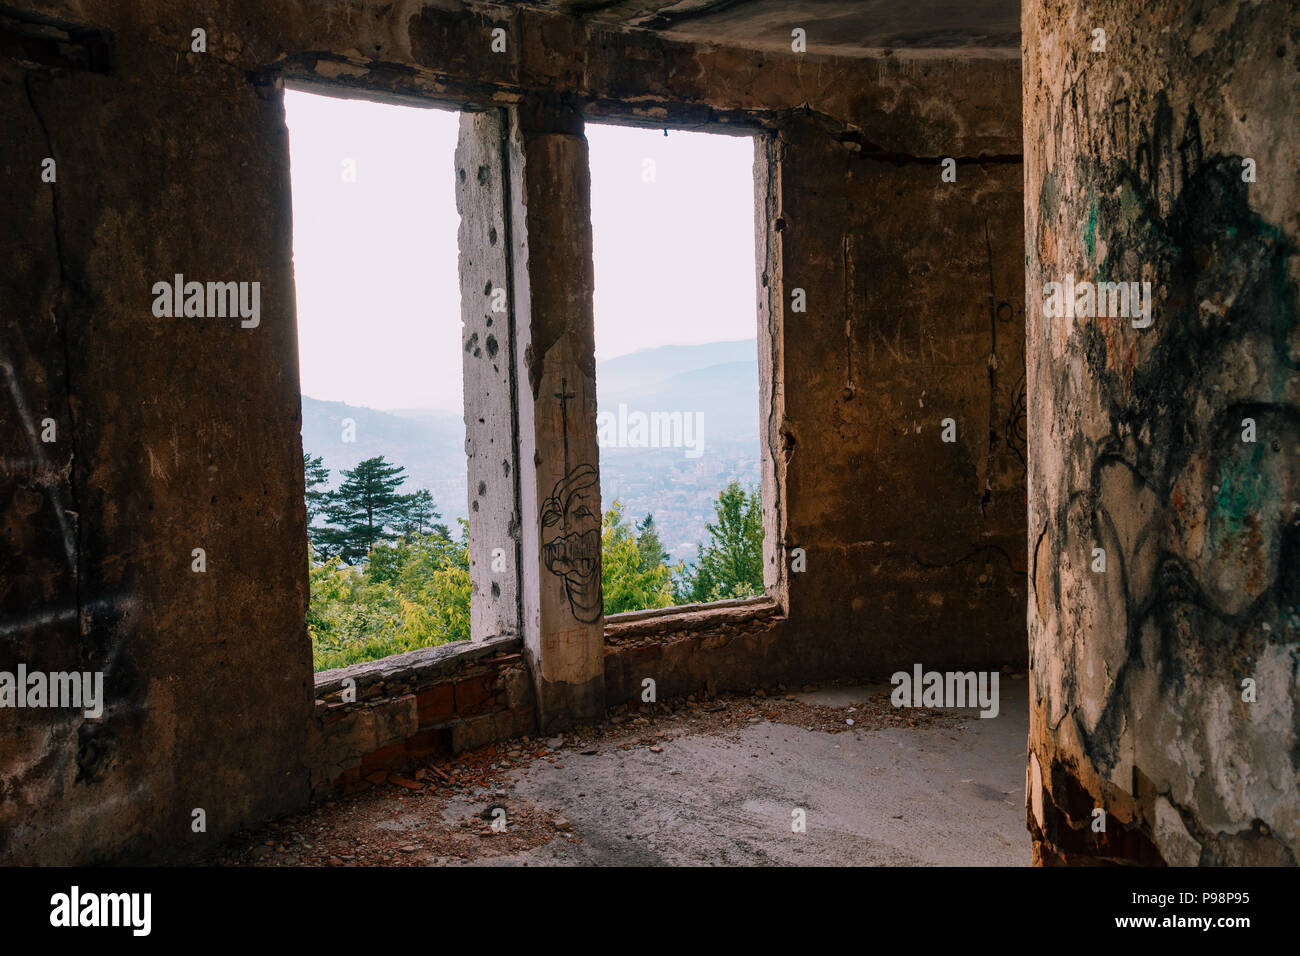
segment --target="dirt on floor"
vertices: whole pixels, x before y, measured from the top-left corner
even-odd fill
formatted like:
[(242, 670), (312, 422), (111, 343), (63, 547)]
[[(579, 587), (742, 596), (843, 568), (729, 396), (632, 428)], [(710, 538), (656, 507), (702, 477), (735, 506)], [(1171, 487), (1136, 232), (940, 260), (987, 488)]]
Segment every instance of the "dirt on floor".
[[(299, 813), (234, 836), (206, 862), (222, 866), (421, 866), (453, 864), (516, 855), (556, 840), (579, 845), (583, 838), (564, 817), (533, 806), (517, 794), (512, 772), (540, 761), (562, 770), (565, 760), (606, 752), (642, 748), (656, 754), (677, 737), (706, 735), (736, 740), (743, 729), (768, 721), (828, 733), (915, 727), (960, 727), (972, 718), (971, 713), (893, 708), (887, 686), (853, 704), (835, 706), (803, 700), (815, 690), (807, 686), (799, 696), (781, 686), (772, 695), (759, 689), (748, 695), (690, 696), (683, 699), (611, 709), (606, 724), (547, 739), (525, 737), (368, 778), (370, 789), (348, 796), (329, 799)], [(457, 811), (468, 803), (482, 806), (475, 814)], [(818, 694), (827, 697), (826, 684)]]

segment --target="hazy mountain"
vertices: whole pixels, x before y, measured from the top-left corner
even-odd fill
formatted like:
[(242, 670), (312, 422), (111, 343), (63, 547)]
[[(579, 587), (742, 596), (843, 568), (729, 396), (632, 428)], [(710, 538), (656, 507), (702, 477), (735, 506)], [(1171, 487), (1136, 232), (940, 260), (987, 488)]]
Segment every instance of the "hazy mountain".
[(703, 417), (705, 442), (757, 441), (759, 420), (757, 362), (751, 361), (717, 364), (676, 374), (651, 384), (620, 392), (617, 384), (604, 385), (598, 374), (598, 410), (615, 412), (619, 403), (626, 404), (630, 410), (699, 412)]
[[(303, 395), (303, 451), (320, 457), (331, 472), (330, 487), (337, 487), (342, 469), (351, 469), (362, 460), (379, 455), (406, 468), (408, 479), (402, 490), (408, 493), (420, 488), (429, 488), (445, 521), (468, 516), (468, 495), (464, 448), (465, 426), (460, 414), (421, 411), (416, 415), (403, 415), (335, 402), (320, 401)], [(355, 422), (355, 442), (344, 441), (344, 422), (347, 418)]]
[(643, 350), (597, 362), (597, 384), (600, 395), (632, 392), (647, 386), (653, 386), (675, 376), (717, 365), (748, 362), (756, 366), (757, 356), (756, 338), (685, 346), (668, 346)]
[[(663, 542), (676, 560), (692, 557), (694, 543), (704, 539), (718, 490), (733, 479), (754, 487), (759, 482), (759, 411), (756, 340), (675, 346), (644, 350), (597, 363), (598, 411), (616, 414), (621, 402), (629, 413), (678, 412), (699, 417), (703, 442), (698, 457), (689, 457), (685, 448), (604, 447), (601, 452), (602, 497), (607, 508), (615, 497), (624, 502), (626, 515), (637, 520), (652, 512)], [(376, 454), (406, 467), (409, 478), (403, 490), (430, 489), (445, 520), (466, 516), (468, 499), (464, 449), (464, 423), (460, 414), (426, 409), (377, 410), (303, 397), (303, 450), (322, 457), (331, 474), (331, 487), (338, 485), (340, 471)], [(355, 421), (355, 442), (342, 441), (344, 418)]]

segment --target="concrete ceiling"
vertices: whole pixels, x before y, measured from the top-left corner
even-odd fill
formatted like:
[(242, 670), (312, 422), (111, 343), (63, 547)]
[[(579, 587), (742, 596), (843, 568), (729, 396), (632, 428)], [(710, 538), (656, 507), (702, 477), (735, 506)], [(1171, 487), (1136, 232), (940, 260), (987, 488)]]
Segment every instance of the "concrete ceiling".
[(753, 49), (790, 51), (791, 31), (798, 26), (806, 31), (808, 52), (851, 56), (878, 55), (885, 51), (941, 53), (952, 56), (1018, 56), (1020, 40), (1020, 0), (532, 0), (529, 5), (545, 7), (627, 29), (651, 30), (676, 39), (710, 42)]

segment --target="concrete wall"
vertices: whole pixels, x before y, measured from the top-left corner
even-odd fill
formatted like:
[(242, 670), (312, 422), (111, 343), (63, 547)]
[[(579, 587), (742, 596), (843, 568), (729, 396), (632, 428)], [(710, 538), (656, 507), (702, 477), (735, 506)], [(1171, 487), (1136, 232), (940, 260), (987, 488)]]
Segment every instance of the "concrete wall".
[[(28, 2), (55, 26), (0, 20), (3, 203), (4, 399), (0, 401), (1, 668), (105, 669), (109, 710), (98, 722), (65, 712), (0, 710), (0, 861), (103, 861), (188, 855), (259, 816), (301, 805), (321, 770), (305, 624), (306, 566), (287, 146), (279, 86), (283, 78), (330, 83), (337, 90), (511, 109), (517, 126), (515, 174), (555, 177), (582, 198), (582, 113), (679, 126), (728, 124), (763, 133), (767, 285), (760, 285), (771, 413), (763, 422), (779, 537), (772, 558), (806, 548), (809, 569), (775, 588), (785, 614), (727, 640), (699, 636), (681, 682), (717, 675), (738, 684), (885, 673), (899, 663), (992, 663), (1024, 652), (1018, 606), (1024, 535), (1015, 418), (1019, 346), (1019, 75), (1014, 61), (849, 60), (669, 43), (512, 8), (468, 14), (453, 3), (220, 2), (198, 21), (188, 2)], [(588, 273), (578, 267), (559, 285), (530, 290), (516, 348), (527, 353), (528, 335), (556, 335), (535, 396), (526, 353), (515, 385), (521, 397), (550, 395), (572, 369), (570, 418), (534, 407), (522, 486), (552, 495), (563, 432), (590, 428)], [(543, 655), (542, 716), (597, 708), (608, 674), (616, 691), (638, 676), (603, 664), (599, 624), (565, 622), (542, 547), (521, 547), (525, 604), (531, 576), (552, 586), (525, 650)], [(153, 317), (151, 285), (178, 272), (191, 279), (261, 282), (261, 322)], [(532, 204), (512, 242), (563, 236), (581, 253), (581, 222), (548, 216), (545, 182), (522, 180), (512, 196)], [(515, 300), (555, 268), (542, 257), (515, 274)], [(941, 184), (939, 158), (961, 158), (957, 183)], [(941, 444), (937, 421), (954, 417), (959, 441)], [(490, 28), (507, 28), (508, 52), (490, 52)], [(808, 312), (788, 311), (793, 286), (807, 290)], [(57, 183), (40, 182), (41, 159), (58, 159)], [(59, 422), (55, 444), (37, 438), (44, 416)], [(191, 52), (191, 29), (207, 29), (207, 53)], [(192, 809), (207, 811), (207, 834), (192, 832)], [(208, 570), (191, 571), (191, 549), (202, 547)]]
[[(1033, 565), (1029, 621), (1033, 695), (1028, 817), (1040, 862), (1127, 861), (1178, 864), (1291, 863), (1300, 849), (1298, 672), (1300, 668), (1300, 491), (1296, 305), (1300, 211), (1297, 180), (1300, 13), (1289, 3), (1066, 3), (1030, 0), (1023, 12), (1029, 393), (1032, 397), (1029, 539)], [(1150, 281), (1155, 305), (1149, 328), (1122, 317), (1047, 317), (1043, 284), (1064, 281), (1068, 272), (1077, 281)], [(1092, 49), (1095, 29), (1106, 30), (1105, 52)], [(1098, 807), (1107, 813), (1104, 833), (1091, 828)], [(1105, 550), (1103, 573), (1093, 549)]]
[[(785, 551), (805, 549), (808, 570), (788, 574), (790, 629), (799, 649), (798, 679), (864, 674), (880, 676), (911, 664), (992, 666), (1024, 659), (1023, 635), (1014, 624), (1025, 599), (1024, 524), (1024, 417), (1021, 202), (1021, 170), (1017, 156), (956, 166), (956, 182), (942, 182), (940, 158), (964, 155), (939, 129), (917, 140), (914, 153), (883, 156), (881, 147), (849, 134), (830, 135), (818, 122), (787, 122), (776, 135), (776, 239), (783, 265), (774, 285), (784, 320), (775, 346), (783, 353), (784, 416), (771, 440), (785, 467)], [(807, 313), (791, 311), (793, 289), (806, 292)], [(943, 420), (952, 418), (956, 441), (943, 442)], [(951, 80), (939, 73), (936, 88)]]
[[(0, 710), (0, 861), (62, 863), (180, 852), (205, 838), (191, 830), (191, 810), (205, 810), (210, 834), (306, 798), (303, 756), (312, 701), (310, 650), (305, 638), (306, 558), (287, 146), (281, 104), (258, 96), (244, 73), (226, 62), (167, 56), (125, 22), (106, 74), (35, 44), (20, 58), (0, 56), (0, 114), (4, 115), (0, 300), (6, 302), (0, 342), (0, 555), (0, 670), (102, 671), (106, 708), (98, 720), (84, 720), (81, 711), (27, 708)], [(260, 281), (261, 323), (244, 329), (238, 319), (155, 319), (151, 287), (180, 273), (193, 280)], [(43, 158), (56, 159), (56, 182), (41, 183)], [(54, 419), (57, 441), (43, 443), (40, 421)], [(206, 551), (206, 572), (191, 571), (195, 548)]]

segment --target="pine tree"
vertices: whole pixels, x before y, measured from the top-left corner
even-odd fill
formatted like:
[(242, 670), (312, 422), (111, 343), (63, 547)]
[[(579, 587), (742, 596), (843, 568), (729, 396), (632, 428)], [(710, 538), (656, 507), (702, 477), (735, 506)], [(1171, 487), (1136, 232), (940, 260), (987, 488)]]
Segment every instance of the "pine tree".
[(328, 526), (318, 536), (322, 549), (329, 553), (337, 554), (348, 564), (356, 564), (365, 558), (377, 542), (393, 539), (405, 520), (407, 497), (396, 493), (406, 477), (404, 468), (387, 462), (381, 455), (360, 462), (353, 470), (342, 470), (344, 480), (338, 489), (329, 495), (324, 511)]
[(669, 556), (664, 549), (656, 528), (654, 522), (653, 514), (649, 514), (640, 522), (636, 523), (637, 539), (637, 545), (641, 558), (640, 567), (642, 571), (649, 571), (667, 563)]
[(428, 489), (421, 489), (411, 494), (403, 497), (403, 515), (399, 529), (405, 534), (422, 535), (428, 533), (440, 533), (444, 537), (449, 535), (449, 531), (445, 525), (436, 523), (441, 517), (431, 493)]
[(305, 498), (308, 528), (310, 528), (316, 518), (321, 515), (328, 498), (328, 492), (324, 490), (329, 478), (329, 469), (324, 467), (322, 457), (303, 453), (305, 481)]

